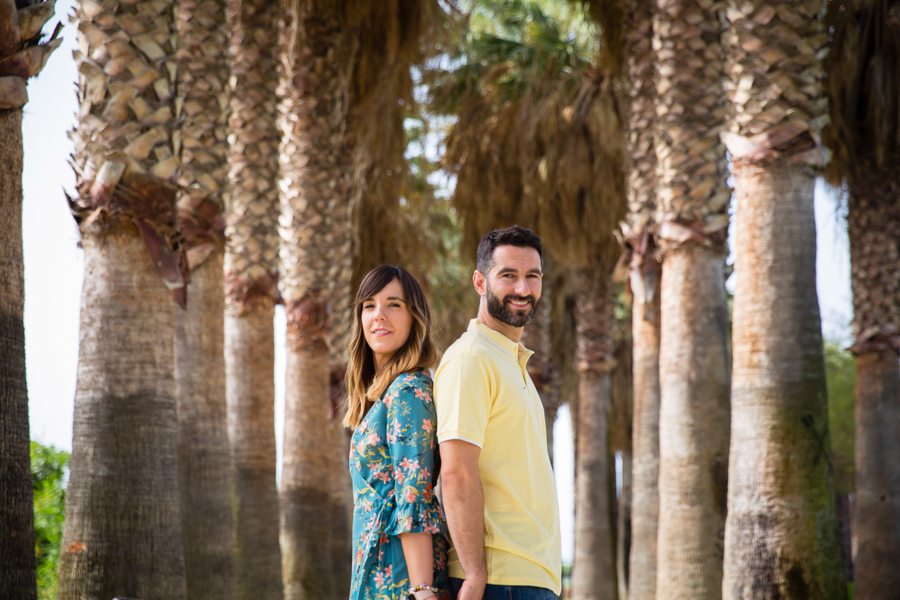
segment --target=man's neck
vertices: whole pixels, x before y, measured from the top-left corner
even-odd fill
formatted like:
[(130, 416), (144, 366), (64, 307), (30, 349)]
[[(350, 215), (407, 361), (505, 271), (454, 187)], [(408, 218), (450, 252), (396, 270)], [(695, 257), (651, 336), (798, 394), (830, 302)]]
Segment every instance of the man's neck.
[(514, 327), (499, 321), (489, 314), (485, 301), (480, 301), (477, 319), (479, 323), (503, 335), (515, 343), (519, 343), (524, 329), (524, 327)]

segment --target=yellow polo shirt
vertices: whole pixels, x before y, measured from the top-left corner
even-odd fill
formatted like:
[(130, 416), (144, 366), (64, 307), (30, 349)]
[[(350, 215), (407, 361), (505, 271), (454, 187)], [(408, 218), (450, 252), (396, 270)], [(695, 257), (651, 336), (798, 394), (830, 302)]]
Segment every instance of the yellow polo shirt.
[[(435, 391), (438, 442), (460, 439), (480, 446), (479, 472), (484, 494), (485, 548), (488, 584), (533, 586), (549, 589), (558, 595), (561, 591), (561, 546), (558, 503), (553, 473), (548, 454), (544, 411), (539, 395), (526, 369), (527, 360), (533, 352), (473, 319), (467, 331), (446, 351), (436, 372)], [(455, 550), (451, 549), (449, 557), (450, 577), (465, 578)]]

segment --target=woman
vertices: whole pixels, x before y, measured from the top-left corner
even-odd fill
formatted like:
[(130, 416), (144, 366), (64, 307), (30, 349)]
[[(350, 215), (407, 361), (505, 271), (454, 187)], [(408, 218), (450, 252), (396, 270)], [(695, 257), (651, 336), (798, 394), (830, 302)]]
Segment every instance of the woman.
[(429, 309), (420, 285), (405, 269), (393, 266), (381, 266), (367, 273), (356, 295), (354, 324), (346, 382), (348, 405), (344, 425), (355, 430), (351, 439), (350, 468), (354, 489), (353, 543), (354, 551), (351, 599), (407, 600), (409, 594), (418, 599), (450, 600), (446, 569), (448, 544), (440, 532), (444, 517), (433, 491), (439, 465), (435, 435), (436, 420), (432, 397), (432, 380), (426, 370), (436, 362), (437, 354), (432, 338)]

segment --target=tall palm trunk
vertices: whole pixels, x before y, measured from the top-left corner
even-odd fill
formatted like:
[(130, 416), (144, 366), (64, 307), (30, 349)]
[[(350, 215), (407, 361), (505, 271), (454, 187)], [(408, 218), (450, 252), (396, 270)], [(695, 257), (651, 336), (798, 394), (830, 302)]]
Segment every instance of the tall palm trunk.
[(849, 178), (848, 229), (850, 242), (856, 343), (850, 348), (857, 356), (856, 419), (856, 452), (854, 597), (863, 600), (892, 597), (900, 588), (900, 574), (895, 567), (900, 563), (900, 466), (885, 457), (900, 456), (900, 306), (897, 293), (900, 276), (897, 263), (900, 246), (900, 191), (896, 178), (900, 161), (877, 168), (871, 156), (857, 161), (855, 176)]
[(900, 161), (900, 79), (896, 76), (900, 57), (900, 4), (895, 0), (841, 1), (829, 3), (827, 19), (831, 42), (826, 62), (831, 124), (824, 134), (834, 155), (825, 173), (834, 185), (847, 185), (849, 196), (847, 220), (850, 245), (855, 342), (851, 349), (857, 356), (856, 437), (856, 472), (854, 513), (855, 558), (853, 568), (855, 597), (864, 600), (896, 596), (900, 585), (900, 575), (893, 565), (900, 564), (900, 468), (883, 457), (896, 455), (900, 447), (900, 371), (897, 358), (900, 345), (900, 271), (897, 267), (900, 238), (900, 188), (897, 177)]
[(176, 449), (177, 425), (173, 363), (174, 306), (134, 225), (120, 221), (99, 232), (84, 228), (85, 276), (82, 298), (80, 347), (70, 481), (67, 489), (65, 523), (59, 579), (60, 599), (129, 597), (156, 600), (182, 599), (186, 598)]
[(330, 397), (328, 337), (330, 308), (337, 299), (333, 277), (340, 262), (350, 265), (351, 255), (338, 255), (331, 242), (340, 243), (350, 226), (351, 177), (344, 160), (349, 75), (355, 44), (346, 34), (341, 4), (284, 2), (285, 22), (282, 49), (283, 78), (279, 88), (279, 125), (282, 133), (281, 158), (281, 188), (282, 288), (287, 318), (287, 366), (284, 450), (281, 496), (281, 540), (285, 595), (287, 599), (343, 597), (346, 582), (337, 580), (335, 566), (342, 560), (349, 564), (351, 556), (337, 557), (346, 549), (347, 513), (331, 482), (332, 475), (345, 468), (345, 456), (337, 454), (337, 437), (343, 434), (339, 419), (335, 419)]
[(225, 325), (225, 351), (227, 386), (228, 430), (234, 471), (232, 489), (235, 559), (239, 600), (281, 600), (283, 596), (276, 473), (274, 362), (274, 311), (278, 298), (278, 219), (277, 158), (280, 136), (276, 125), (277, 37), (278, 3), (267, 0), (230, 0), (228, 6), (231, 33), (229, 59), (232, 80), (231, 111), (229, 119), (229, 205), (226, 213), (228, 240), (225, 258), (226, 300)]
[(821, 17), (825, 4), (761, 2), (729, 2), (727, 14), (730, 26), (726, 40), (731, 81), (727, 94), (732, 106), (731, 131), (723, 136), (732, 155), (737, 205), (736, 260), (738, 275), (733, 318), (734, 363), (732, 397), (732, 421), (723, 592), (726, 600), (764, 597), (840, 599), (846, 597), (838, 535), (828, 422), (821, 328), (815, 281), (816, 236), (813, 209), (814, 170), (825, 162), (818, 144), (827, 111), (821, 80), (824, 73), (819, 57), (827, 39)]
[(653, 35), (656, 57), (658, 123), (656, 153), (659, 164), (659, 238), (664, 251), (661, 285), (659, 460), (659, 500), (657, 597), (661, 599), (715, 599), (721, 597), (722, 557), (726, 500), (730, 384), (727, 342), (727, 310), (724, 286), (725, 233), (728, 223), (727, 207), (730, 194), (725, 181), (725, 150), (718, 137), (724, 123), (720, 5), (702, 1), (658, 0), (653, 19)]
[(814, 177), (809, 167), (778, 164), (764, 166), (736, 164), (735, 173), (738, 206), (735, 261), (739, 266), (734, 312), (734, 357), (733, 416), (724, 594), (729, 599), (766, 597), (799, 598), (846, 598), (842, 574), (831, 469), (821, 330), (815, 284), (815, 229), (812, 200)]
[(177, 93), (185, 101), (180, 129), (182, 136), (180, 184), (184, 191), (179, 203), (191, 277), (188, 287), (189, 307), (176, 314), (175, 345), (175, 374), (179, 421), (179, 458), (185, 563), (188, 597), (192, 600), (212, 599), (235, 600), (236, 584), (231, 496), (231, 459), (228, 439), (224, 342), (225, 291), (223, 269), (224, 227), (222, 195), (227, 183), (228, 64), (221, 59), (227, 52), (228, 33), (225, 26), (225, 1), (202, 2), (183, 1), (178, 4), (176, 21), (179, 35)]
[(17, 11), (14, 0), (1, 0), (0, 5), (0, 61), (7, 59), (18, 53), (35, 56), (36, 60), (25, 68), (0, 62), (0, 163), (3, 169), (0, 179), (0, 266), (0, 507), (0, 597), (29, 600), (37, 597), (35, 565), (33, 495), (30, 472), (28, 403), (25, 366), (24, 298), (24, 278), (22, 224), (22, 180), (23, 164), (22, 107), (27, 100), (26, 79), (40, 71), (49, 53), (58, 46), (59, 40), (40, 47), (24, 40), (32, 39), (53, 14), (53, 3), (44, 3)]
[(0, 163), (5, 168), (0, 180), (0, 227), (4, 233), (0, 242), (0, 367), (0, 505), (4, 506), (0, 514), (0, 597), (32, 599), (37, 597), (34, 547), (33, 495), (30, 472), (28, 402), (25, 370), (24, 283), (22, 232), (22, 110), (0, 112)]
[[(650, 288), (649, 296), (635, 296), (632, 317), (632, 325), (634, 334), (633, 367), (634, 386), (632, 482), (631, 535), (631, 546), (629, 560), (629, 598), (636, 600), (653, 600), (656, 596), (657, 531), (659, 514), (658, 480), (659, 474), (659, 421), (660, 401), (659, 378), (659, 318), (660, 310), (659, 279), (655, 275), (648, 281)], [(650, 255), (646, 260), (655, 261)]]
[(225, 303), (222, 273), (223, 254), (217, 249), (203, 263), (192, 268), (188, 294), (190, 299), (187, 310), (176, 315), (175, 342), (175, 368), (179, 426), (178, 442), (182, 522), (188, 595), (190, 599), (232, 599), (236, 597), (236, 579), (234, 561), (234, 536), (231, 501), (231, 457), (228, 443), (224, 341), (224, 313)]
[(173, 131), (179, 107), (175, 101), (174, 12), (165, 4), (144, 2), (125, 5), (111, 0), (80, 4), (75, 12), (82, 48), (74, 54), (79, 67), (79, 123), (72, 135), (79, 197), (69, 203), (82, 232), (85, 260), (78, 379), (76, 390), (73, 447), (59, 579), (60, 599), (121, 597), (185, 599), (185, 572), (181, 530), (177, 452), (177, 420), (174, 377), (174, 306), (165, 293), (167, 287), (184, 307), (186, 266), (175, 206), (175, 186), (168, 182), (178, 178), (180, 139)]
[(617, 592), (613, 509), (614, 495), (614, 471), (612, 467), (610, 435), (611, 383), (610, 373), (613, 365), (614, 339), (614, 297), (610, 289), (609, 271), (605, 269), (587, 269), (580, 272), (575, 281), (576, 303), (577, 358), (579, 374), (577, 425), (577, 449), (575, 489), (575, 546), (572, 579), (572, 597), (576, 600), (617, 600)]
[(632, 166), (629, 176), (627, 224), (622, 226), (626, 249), (630, 254), (629, 277), (634, 300), (632, 313), (633, 359), (633, 384), (631, 540), (629, 555), (628, 597), (632, 600), (652, 600), (656, 599), (659, 447), (659, 326), (659, 263), (656, 253), (657, 248), (652, 230), (656, 203), (657, 169), (654, 134), (656, 115), (654, 68), (654, 51), (652, 47), (654, 0), (635, 0), (626, 5), (625, 52), (629, 106), (628, 145)]

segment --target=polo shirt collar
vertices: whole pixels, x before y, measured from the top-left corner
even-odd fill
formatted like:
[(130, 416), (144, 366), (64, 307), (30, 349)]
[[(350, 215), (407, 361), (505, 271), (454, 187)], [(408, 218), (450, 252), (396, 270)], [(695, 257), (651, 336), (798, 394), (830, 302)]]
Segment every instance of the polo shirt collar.
[(502, 334), (480, 323), (476, 317), (469, 322), (468, 330), (474, 331), (484, 336), (493, 343), (505, 352), (511, 357), (515, 358), (521, 362), (524, 362), (533, 355), (533, 352), (520, 343), (514, 342)]

